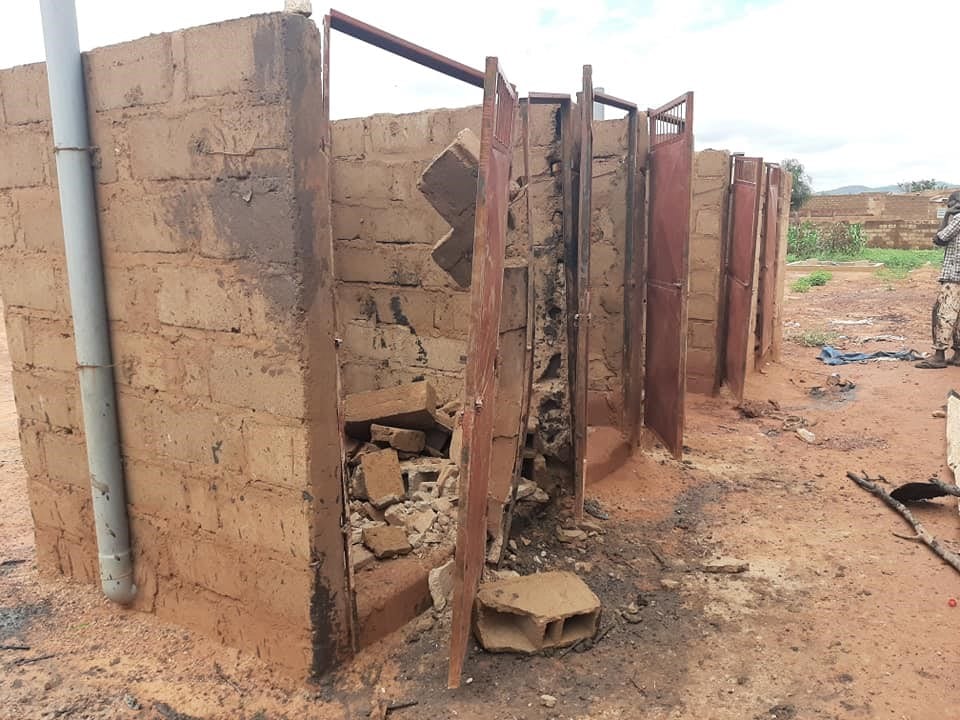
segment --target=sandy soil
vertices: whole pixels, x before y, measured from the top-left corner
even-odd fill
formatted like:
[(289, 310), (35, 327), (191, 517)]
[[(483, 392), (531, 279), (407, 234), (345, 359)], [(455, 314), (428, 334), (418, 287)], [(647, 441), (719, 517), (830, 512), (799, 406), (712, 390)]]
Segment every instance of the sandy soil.
[[(418, 705), (389, 713), (391, 718), (475, 718), (497, 720), (636, 718), (758, 719), (775, 718), (949, 718), (960, 704), (960, 653), (956, 648), (960, 609), (948, 607), (948, 598), (960, 596), (960, 577), (922, 546), (894, 535), (910, 533), (900, 518), (844, 477), (847, 470), (865, 470), (894, 482), (951, 476), (945, 465), (944, 420), (932, 417), (951, 387), (960, 387), (960, 368), (921, 372), (904, 362), (869, 363), (835, 369), (857, 386), (850, 392), (811, 396), (832, 371), (815, 360), (818, 349), (787, 342), (784, 361), (751, 378), (747, 397), (759, 403), (775, 400), (781, 411), (775, 416), (744, 419), (728, 398), (692, 397), (688, 407), (687, 453), (679, 464), (657, 453), (636, 456), (588, 490), (611, 515), (603, 534), (578, 547), (555, 543), (552, 529), (557, 509), (518, 525), (515, 535), (532, 541), (519, 552), (518, 570), (578, 566), (604, 603), (602, 640), (574, 652), (528, 657), (470, 652), (465, 673), (471, 682), (455, 693), (444, 690), (448, 619), (430, 615), (361, 654), (347, 669), (321, 686), (308, 686), (278, 675), (254, 659), (148, 617), (119, 611), (101, 599), (96, 589), (38, 575), (5, 350), (0, 340), (0, 561), (24, 560), (0, 566), (0, 646), (29, 646), (28, 650), (0, 650), (0, 718), (248, 718), (367, 718), (373, 700), (418, 701)], [(787, 336), (820, 329), (851, 336), (839, 343), (851, 349), (928, 349), (929, 308), (936, 290), (934, 271), (925, 268), (903, 282), (837, 273), (828, 286), (787, 298)], [(958, 548), (960, 525), (956, 502), (941, 499), (915, 511), (931, 531)], [(699, 571), (703, 561), (727, 555), (749, 564), (746, 573), (716, 574)], [(812, 446), (784, 428), (784, 416), (798, 416), (818, 438)], [(906, 341), (858, 343), (858, 336), (903, 335)], [(833, 325), (828, 321), (873, 318), (872, 325)], [(553, 709), (540, 704), (544, 693), (557, 697)]]

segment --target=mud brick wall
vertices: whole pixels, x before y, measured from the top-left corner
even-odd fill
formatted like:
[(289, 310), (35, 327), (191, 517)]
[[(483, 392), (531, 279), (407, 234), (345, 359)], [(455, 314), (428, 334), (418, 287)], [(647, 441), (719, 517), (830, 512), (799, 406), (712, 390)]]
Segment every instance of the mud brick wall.
[[(345, 652), (349, 636), (341, 510), (330, 239), (322, 119), (319, 34), (312, 22), (296, 15), (269, 15), (160, 35), (94, 51), (85, 57), (104, 258), (138, 596), (134, 606), (249, 651), (302, 675), (327, 667)], [(44, 65), (0, 71), (0, 276), (13, 369), (13, 379), (40, 566), (85, 582), (98, 582), (91, 499), (76, 374)]]
[[(431, 258), (432, 247), (450, 228), (416, 187), (423, 170), (464, 128), (480, 134), (480, 107), (466, 107), (399, 115), (385, 114), (333, 122), (332, 209), (339, 321), (343, 340), (341, 348), (343, 391), (349, 394), (427, 378), (437, 389), (439, 402), (444, 403), (462, 398), (469, 316), (469, 290), (460, 288)], [(525, 261), (529, 248), (524, 192), (531, 192), (534, 249), (537, 259), (537, 347), (534, 376), (539, 379), (532, 415), (540, 417), (534, 424), (545, 431), (559, 424), (567, 431), (551, 431), (544, 444), (552, 448), (569, 444), (569, 407), (565, 397), (557, 397), (565, 354), (565, 338), (558, 331), (565, 318), (555, 318), (555, 306), (562, 305), (562, 288), (556, 285), (564, 270), (556, 261), (562, 258), (562, 223), (557, 142), (556, 107), (531, 107), (531, 188), (523, 178), (522, 133), (518, 114), (512, 175), (523, 189), (512, 203), (506, 256), (513, 261)], [(517, 358), (517, 342), (525, 335), (526, 319), (505, 316), (526, 300), (526, 272), (507, 273), (501, 345)], [(502, 356), (501, 367), (519, 377), (517, 361)], [(516, 402), (509, 418), (498, 413), (498, 434), (511, 424)], [(517, 389), (516, 377), (511, 377), (511, 392)], [(497, 467), (506, 468), (506, 454)], [(557, 348), (544, 355), (542, 347)]]
[(945, 203), (933, 202), (929, 195), (921, 194), (896, 195), (877, 193), (855, 195), (817, 196), (809, 199), (792, 218), (794, 222), (810, 221), (816, 225), (826, 227), (836, 222), (861, 223), (869, 246), (874, 247), (903, 249), (930, 248), (932, 235), (939, 229), (941, 221), (937, 217), (937, 210), (945, 207)]
[(731, 158), (727, 151), (705, 150), (695, 154), (691, 214), (687, 354), (687, 387), (693, 393), (711, 393), (715, 389), (718, 357), (718, 325), (726, 220)]

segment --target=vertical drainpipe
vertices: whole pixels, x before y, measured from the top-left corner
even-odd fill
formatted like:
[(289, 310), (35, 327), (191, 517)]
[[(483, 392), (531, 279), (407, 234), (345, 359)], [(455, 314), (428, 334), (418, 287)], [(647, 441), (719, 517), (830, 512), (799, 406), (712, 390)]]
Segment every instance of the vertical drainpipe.
[(56, 161), (79, 378), (89, 472), (91, 482), (102, 588), (105, 595), (116, 603), (127, 604), (135, 597), (123, 473), (121, 460), (104, 278), (100, 247), (82, 62), (79, 47), (76, 10), (73, 0), (40, 0)]

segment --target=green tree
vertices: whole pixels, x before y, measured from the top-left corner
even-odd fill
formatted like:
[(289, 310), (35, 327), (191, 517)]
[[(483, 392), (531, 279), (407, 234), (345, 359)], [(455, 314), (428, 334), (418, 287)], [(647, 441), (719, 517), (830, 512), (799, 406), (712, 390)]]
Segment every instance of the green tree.
[(915, 193), (930, 190), (941, 190), (946, 188), (945, 184), (933, 179), (923, 179), (898, 183), (898, 188), (904, 193)]
[(791, 198), (791, 210), (798, 210), (813, 194), (811, 178), (806, 172), (802, 163), (796, 159), (786, 159), (781, 162), (781, 167), (792, 175), (793, 179)]

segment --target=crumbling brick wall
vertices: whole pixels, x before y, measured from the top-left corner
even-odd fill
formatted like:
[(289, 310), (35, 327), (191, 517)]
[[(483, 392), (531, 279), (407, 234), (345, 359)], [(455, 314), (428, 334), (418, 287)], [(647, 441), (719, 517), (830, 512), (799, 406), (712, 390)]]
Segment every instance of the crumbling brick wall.
[[(469, 323), (469, 294), (432, 260), (431, 249), (450, 228), (417, 188), (417, 182), (427, 165), (466, 128), (480, 135), (480, 107), (466, 107), (399, 115), (385, 114), (333, 122), (332, 208), (339, 320), (343, 339), (341, 351), (344, 392), (350, 394), (427, 378), (436, 387), (440, 404), (461, 400)], [(536, 342), (534, 365), (533, 423), (548, 453), (559, 454), (569, 445), (569, 407), (560, 378), (564, 377), (566, 338), (559, 330), (566, 316), (556, 317), (562, 305), (562, 201), (557, 164), (559, 135), (555, 106), (534, 106), (530, 108), (531, 182), (520, 191), (532, 193), (532, 234), (537, 271)], [(526, 272), (519, 271), (530, 249), (523, 195), (512, 203), (507, 252), (512, 268), (505, 277), (502, 347), (509, 348), (514, 358), (525, 334), (526, 319), (517, 320), (517, 313), (526, 302)], [(513, 165), (513, 177), (524, 185), (521, 126), (518, 114)], [(509, 414), (498, 413), (498, 434), (502, 437), (518, 408)], [(515, 371), (510, 391), (515, 396), (519, 378)], [(507, 467), (505, 454), (498, 467)]]
[(862, 223), (869, 247), (905, 249), (930, 248), (932, 235), (940, 228), (941, 220), (937, 218), (938, 209), (945, 207), (945, 202), (937, 202), (928, 194), (904, 194), (867, 193), (855, 195), (817, 196), (809, 199), (792, 217), (793, 222), (809, 221), (819, 226), (828, 226), (837, 222)]
[(725, 233), (727, 217), (727, 203), (730, 178), (730, 156), (727, 151), (705, 150), (695, 154), (691, 214), (687, 354), (687, 388), (693, 393), (711, 393), (715, 388), (719, 347), (718, 327)]
[[(330, 245), (322, 114), (319, 34), (313, 23), (297, 15), (267, 15), (152, 37), (94, 51), (85, 56), (104, 259), (138, 597), (134, 605), (304, 674), (327, 667), (348, 649), (350, 611), (340, 519), (341, 495)], [(13, 369), (13, 381), (40, 566), (89, 583), (97, 579), (96, 547), (76, 373), (44, 65), (0, 71), (3, 122), (0, 135), (0, 276)]]

